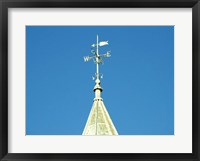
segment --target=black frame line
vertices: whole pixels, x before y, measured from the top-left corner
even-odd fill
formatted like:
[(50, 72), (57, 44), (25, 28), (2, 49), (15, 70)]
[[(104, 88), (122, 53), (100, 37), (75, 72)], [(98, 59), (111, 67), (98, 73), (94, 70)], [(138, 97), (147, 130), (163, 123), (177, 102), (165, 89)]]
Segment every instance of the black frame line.
[[(54, 0), (0, 0), (0, 160), (5, 161), (45, 161), (49, 160), (54, 161), (71, 161), (69, 160), (78, 161), (94, 160), (115, 161), (130, 160), (137, 161), (135, 160), (144, 161), (200, 161), (200, 119), (199, 100), (198, 100), (200, 92), (199, 83), (200, 85), (200, 40), (200, 0), (123, 0)], [(8, 9), (11, 8), (192, 8), (192, 80), (192, 154), (184, 153), (116, 153), (84, 153), (65, 153), (67, 154), (57, 153), (8, 153)]]

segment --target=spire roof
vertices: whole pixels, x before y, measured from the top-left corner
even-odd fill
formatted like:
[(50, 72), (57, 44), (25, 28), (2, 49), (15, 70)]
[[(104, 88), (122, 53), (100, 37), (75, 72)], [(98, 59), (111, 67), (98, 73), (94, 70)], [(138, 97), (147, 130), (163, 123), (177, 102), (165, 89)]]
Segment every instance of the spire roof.
[(117, 131), (107, 111), (102, 99), (95, 99), (93, 103), (92, 108), (89, 115), (85, 128), (82, 135), (118, 135)]
[(82, 135), (118, 135), (118, 133), (111, 119), (105, 106), (102, 98), (101, 97), (101, 93), (103, 90), (101, 86), (100, 85), (100, 79), (99, 68), (99, 64), (102, 64), (103, 60), (103, 57), (110, 57), (110, 51), (109, 51), (105, 54), (99, 54), (99, 50), (98, 47), (101, 46), (108, 45), (108, 41), (103, 41), (99, 42), (98, 38), (98, 34), (97, 36), (97, 40), (96, 44), (93, 44), (92, 47), (96, 47), (96, 53), (93, 49), (91, 52), (96, 56), (88, 56), (84, 57), (84, 60), (87, 61), (93, 59), (96, 64), (95, 83), (94, 89), (95, 95), (94, 101), (86, 124), (83, 132)]

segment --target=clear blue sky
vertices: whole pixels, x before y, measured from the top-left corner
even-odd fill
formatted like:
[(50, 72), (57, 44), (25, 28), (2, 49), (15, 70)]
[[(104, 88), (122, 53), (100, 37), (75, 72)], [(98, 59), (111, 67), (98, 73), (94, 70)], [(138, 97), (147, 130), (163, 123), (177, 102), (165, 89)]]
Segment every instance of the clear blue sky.
[(102, 97), (108, 111), (117, 130), (120, 135), (174, 135), (174, 26), (27, 26), (26, 29), (26, 135), (81, 135), (82, 133), (92, 106), (94, 95), (93, 89), (94, 85), (92, 78), (95, 72), (95, 65), (92, 61), (85, 63), (82, 57), (90, 54), (91, 44), (96, 43), (96, 35), (99, 34), (99, 40), (109, 40), (109, 45), (100, 48), (100, 52), (103, 53), (107, 50), (111, 50), (111, 58), (104, 58), (104, 65), (100, 65), (100, 71), (105, 76), (101, 82), (103, 89)]

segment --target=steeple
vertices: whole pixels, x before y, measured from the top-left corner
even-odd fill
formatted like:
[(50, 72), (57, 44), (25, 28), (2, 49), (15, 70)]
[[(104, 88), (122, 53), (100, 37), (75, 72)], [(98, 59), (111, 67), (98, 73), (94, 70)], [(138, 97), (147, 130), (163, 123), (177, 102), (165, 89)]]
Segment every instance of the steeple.
[(99, 47), (103, 46), (108, 45), (108, 41), (103, 41), (99, 42), (99, 39), (97, 34), (97, 40), (95, 44), (92, 44), (92, 47), (97, 49), (95, 50), (97, 51), (93, 50), (91, 51), (94, 56), (85, 56), (84, 58), (85, 62), (90, 60), (93, 59), (93, 60), (96, 65), (96, 70), (95, 77), (92, 78), (95, 80), (95, 84), (94, 88), (95, 96), (93, 103), (92, 108), (89, 115), (88, 119), (83, 132), (82, 135), (118, 135), (117, 131), (108, 113), (101, 97), (101, 93), (103, 90), (101, 86), (100, 85), (100, 79), (101, 79), (103, 75), (99, 73), (99, 65), (103, 63), (103, 58), (106, 57), (110, 57), (110, 51), (108, 51), (104, 54), (99, 55)]

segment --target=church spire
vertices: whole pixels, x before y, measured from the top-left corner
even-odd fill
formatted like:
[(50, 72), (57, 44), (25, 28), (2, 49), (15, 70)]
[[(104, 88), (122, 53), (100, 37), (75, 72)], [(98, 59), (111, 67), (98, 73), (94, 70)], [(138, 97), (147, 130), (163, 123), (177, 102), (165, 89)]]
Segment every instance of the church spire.
[(95, 98), (100, 98), (100, 95), (98, 95), (99, 91), (102, 92), (103, 90), (100, 85), (100, 78), (104, 77), (103, 76), (102, 74), (100, 75), (99, 69), (99, 65), (103, 63), (103, 58), (106, 57), (110, 57), (111, 55), (110, 56), (110, 51), (108, 51), (104, 54), (99, 54), (99, 47), (106, 45), (108, 45), (108, 41), (103, 41), (99, 42), (99, 39), (97, 34), (97, 39), (95, 44), (92, 44), (92, 47), (96, 48), (96, 52), (95, 50), (91, 50), (91, 53), (95, 56), (86, 56), (84, 57), (84, 61), (86, 62), (92, 59), (93, 59), (93, 60), (96, 65), (96, 70), (95, 77), (92, 78), (95, 80), (94, 93), (95, 91)]
[(103, 76), (99, 71), (99, 65), (103, 63), (103, 58), (106, 57), (110, 57), (110, 51), (108, 51), (104, 54), (99, 54), (99, 47), (103, 46), (108, 45), (108, 41), (103, 41), (99, 42), (99, 38), (97, 34), (97, 39), (95, 44), (92, 44), (92, 47), (97, 49), (95, 50), (91, 50), (91, 54), (92, 52), (93, 56), (86, 56), (84, 57), (84, 61), (86, 62), (93, 59), (93, 60), (96, 65), (96, 70), (95, 77), (92, 78), (95, 80), (95, 84), (94, 88), (95, 96), (94, 100), (93, 105), (83, 132), (83, 135), (118, 135), (117, 131), (108, 113), (101, 97), (101, 93), (103, 90), (101, 86), (100, 85), (100, 80)]

